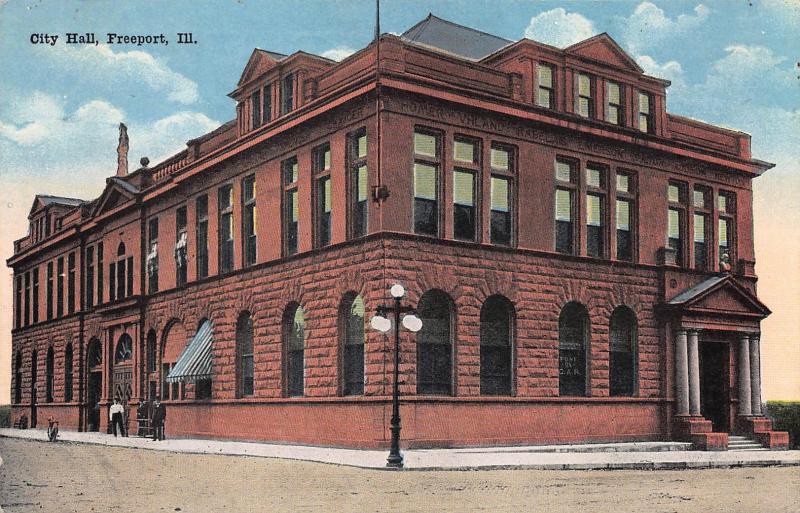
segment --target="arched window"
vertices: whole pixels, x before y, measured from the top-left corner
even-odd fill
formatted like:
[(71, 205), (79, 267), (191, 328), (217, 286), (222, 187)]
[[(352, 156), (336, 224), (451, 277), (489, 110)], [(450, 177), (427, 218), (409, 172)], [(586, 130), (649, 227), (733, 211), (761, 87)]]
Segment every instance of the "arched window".
[(147, 372), (150, 373), (157, 371), (157, 337), (155, 331), (151, 329), (148, 333), (146, 341), (147, 361)]
[(480, 391), (482, 395), (512, 395), (512, 346), (514, 314), (514, 308), (510, 301), (502, 296), (491, 296), (483, 304), (480, 316)]
[(22, 400), (22, 355), (21, 351), (18, 351), (16, 356), (15, 369), (15, 385), (14, 402), (19, 404)]
[(343, 334), (342, 347), (342, 395), (362, 395), (364, 391), (364, 356), (365, 328), (364, 323), (365, 307), (363, 299), (359, 295), (347, 294), (343, 300), (340, 309), (340, 329)]
[(90, 341), (87, 353), (87, 365), (90, 371), (101, 371), (102, 359), (102, 351), (100, 341), (96, 338), (92, 338)]
[(562, 309), (559, 319), (559, 394), (563, 396), (586, 396), (588, 391), (587, 382), (587, 357), (589, 333), (589, 323), (588, 312), (584, 306), (575, 302), (570, 302)]
[(122, 242), (120, 242), (119, 246), (118, 244), (117, 255), (119, 257), (124, 256), (126, 252), (126, 248), (124, 243)]
[(610, 325), (610, 380), (609, 387), (611, 396), (630, 396), (635, 394), (637, 379), (636, 357), (637, 353), (637, 320), (634, 312), (626, 306), (619, 306), (612, 313)]
[(66, 345), (64, 360), (64, 402), (70, 402), (73, 400), (73, 348), (71, 343)]
[(422, 321), (422, 328), (417, 334), (417, 394), (440, 394), (447, 395), (452, 394), (452, 333), (453, 313), (452, 302), (447, 294), (439, 290), (431, 290), (424, 293), (418, 304), (417, 311), (418, 315)]
[(253, 323), (252, 318), (249, 312), (242, 312), (237, 321), (236, 335), (237, 395), (240, 397), (252, 396), (254, 392), (254, 374), (253, 351)]
[(284, 337), (286, 350), (286, 390), (288, 396), (302, 396), (304, 393), (304, 354), (306, 331), (306, 325), (303, 308), (296, 303), (288, 307), (284, 319)]
[(54, 376), (54, 352), (52, 347), (50, 347), (47, 352), (46, 361), (46, 393), (45, 398), (46, 402), (53, 402)]
[(115, 352), (114, 361), (115, 365), (127, 363), (132, 357), (132, 339), (128, 334), (124, 334), (119, 338)]

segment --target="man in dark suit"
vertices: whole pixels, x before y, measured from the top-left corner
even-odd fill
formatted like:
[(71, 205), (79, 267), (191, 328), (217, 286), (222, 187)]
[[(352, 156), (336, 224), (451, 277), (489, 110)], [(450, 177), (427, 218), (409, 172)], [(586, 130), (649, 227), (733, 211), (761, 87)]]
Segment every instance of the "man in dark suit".
[(164, 426), (166, 418), (166, 407), (157, 399), (155, 399), (153, 405), (153, 416), (152, 420), (153, 430), (153, 440), (164, 440)]

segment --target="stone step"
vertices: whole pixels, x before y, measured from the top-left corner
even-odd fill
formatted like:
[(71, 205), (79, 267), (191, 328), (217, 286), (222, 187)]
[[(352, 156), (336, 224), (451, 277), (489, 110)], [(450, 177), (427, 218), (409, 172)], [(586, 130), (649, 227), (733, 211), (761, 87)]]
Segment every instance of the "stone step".
[(729, 435), (728, 450), (731, 451), (763, 451), (768, 450), (761, 445), (761, 444), (754, 440), (745, 436), (737, 435)]

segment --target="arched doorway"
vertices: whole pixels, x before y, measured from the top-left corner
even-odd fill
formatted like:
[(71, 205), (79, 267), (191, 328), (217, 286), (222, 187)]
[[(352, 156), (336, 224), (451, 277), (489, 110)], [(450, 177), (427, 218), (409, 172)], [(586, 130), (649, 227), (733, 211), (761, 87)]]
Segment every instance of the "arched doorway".
[(88, 431), (99, 431), (100, 425), (100, 407), (99, 403), (102, 397), (102, 350), (100, 342), (97, 338), (92, 338), (89, 343), (87, 353), (87, 375), (88, 377), (86, 402), (88, 410), (87, 415), (87, 427)]
[(117, 400), (127, 409), (127, 405), (132, 396), (132, 355), (133, 343), (131, 337), (126, 333), (121, 335), (117, 342), (114, 355), (112, 399)]

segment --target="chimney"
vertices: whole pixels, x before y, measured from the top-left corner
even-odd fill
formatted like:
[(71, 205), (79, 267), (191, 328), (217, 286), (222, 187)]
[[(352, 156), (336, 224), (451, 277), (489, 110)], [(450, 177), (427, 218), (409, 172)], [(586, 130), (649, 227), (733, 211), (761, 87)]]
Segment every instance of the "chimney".
[(129, 139), (127, 133), (127, 128), (124, 123), (120, 123), (119, 128), (119, 141), (117, 149), (118, 157), (118, 163), (116, 176), (123, 177), (128, 174), (128, 161), (127, 159)]

